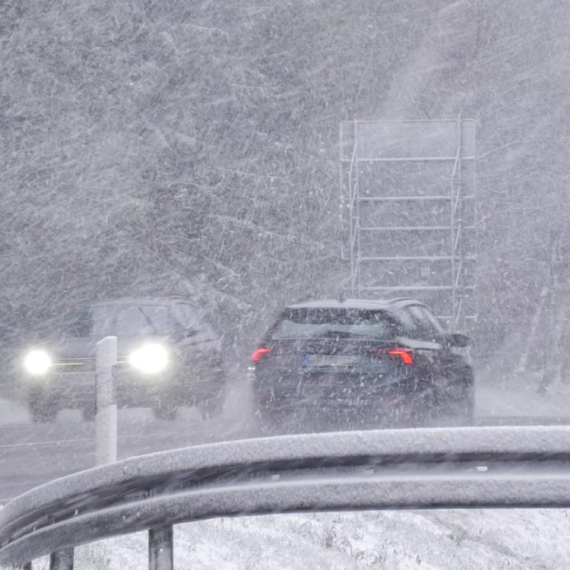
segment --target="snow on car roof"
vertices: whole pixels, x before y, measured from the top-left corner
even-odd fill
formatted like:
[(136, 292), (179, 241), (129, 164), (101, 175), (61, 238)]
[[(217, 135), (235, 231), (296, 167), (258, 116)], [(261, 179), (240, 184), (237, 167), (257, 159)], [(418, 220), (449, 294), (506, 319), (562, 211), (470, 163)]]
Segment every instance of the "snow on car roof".
[(179, 297), (151, 297), (147, 298), (124, 298), (104, 300), (88, 303), (89, 306), (105, 306), (128, 305), (166, 305), (176, 303), (192, 304), (189, 300)]
[(362, 299), (349, 299), (343, 300), (335, 299), (331, 299), (311, 301), (290, 305), (286, 308), (298, 309), (299, 308), (337, 308), (370, 310), (381, 309), (387, 310), (399, 306), (411, 304), (424, 304), (419, 301), (407, 298), (399, 298), (395, 299), (382, 299), (378, 300)]

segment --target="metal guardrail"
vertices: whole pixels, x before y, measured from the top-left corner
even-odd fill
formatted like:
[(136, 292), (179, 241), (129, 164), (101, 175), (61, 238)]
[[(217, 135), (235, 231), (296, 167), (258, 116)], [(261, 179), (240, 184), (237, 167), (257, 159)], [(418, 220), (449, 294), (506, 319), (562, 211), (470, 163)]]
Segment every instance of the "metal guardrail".
[(138, 457), (71, 475), (37, 488), (11, 501), (0, 513), (0, 565), (26, 565), (31, 560), (52, 553), (51, 568), (70, 568), (69, 554), (75, 546), (110, 537), (149, 529), (151, 568), (172, 568), (172, 525), (215, 517), (292, 512), (379, 509), (570, 507), (570, 427), (534, 427), (444, 428), (331, 433), (278, 437), (199, 446)]

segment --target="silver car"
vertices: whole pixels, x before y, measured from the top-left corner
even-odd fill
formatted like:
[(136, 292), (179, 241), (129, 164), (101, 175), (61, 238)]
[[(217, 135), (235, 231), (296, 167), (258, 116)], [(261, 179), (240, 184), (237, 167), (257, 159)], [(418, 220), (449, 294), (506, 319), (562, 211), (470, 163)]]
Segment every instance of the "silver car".
[(128, 299), (95, 302), (69, 313), (60, 331), (33, 346), (29, 346), (19, 358), (20, 376), (31, 416), (36, 423), (54, 421), (59, 410), (66, 408), (80, 408), (85, 419), (92, 419), (95, 414), (95, 357), (96, 343), (106, 336), (115, 335), (118, 341), (118, 363), (115, 370), (116, 399), (119, 407), (151, 407), (159, 419), (174, 419), (179, 406), (197, 405), (206, 417), (222, 412), (225, 394), (225, 379), (220, 338), (192, 304), (183, 299), (174, 298)]

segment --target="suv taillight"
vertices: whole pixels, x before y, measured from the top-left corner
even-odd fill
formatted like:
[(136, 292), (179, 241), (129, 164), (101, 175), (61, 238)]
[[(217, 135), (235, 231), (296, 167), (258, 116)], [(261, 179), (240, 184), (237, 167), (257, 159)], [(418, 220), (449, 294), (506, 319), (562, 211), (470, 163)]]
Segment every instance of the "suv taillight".
[(258, 362), (264, 355), (268, 354), (271, 350), (270, 348), (264, 347), (260, 347), (256, 349), (255, 349), (252, 354), (251, 359), (252, 362)]
[(411, 365), (415, 362), (414, 361), (411, 351), (406, 349), (394, 348), (395, 349), (390, 349), (386, 352), (392, 356), (396, 356), (400, 357), (404, 364)]
[(382, 349), (374, 351), (380, 354), (386, 354), (392, 356), (399, 357), (403, 363), (403, 364), (408, 365), (414, 365), (414, 360), (412, 352), (410, 349), (402, 348), (393, 348), (391, 349)]

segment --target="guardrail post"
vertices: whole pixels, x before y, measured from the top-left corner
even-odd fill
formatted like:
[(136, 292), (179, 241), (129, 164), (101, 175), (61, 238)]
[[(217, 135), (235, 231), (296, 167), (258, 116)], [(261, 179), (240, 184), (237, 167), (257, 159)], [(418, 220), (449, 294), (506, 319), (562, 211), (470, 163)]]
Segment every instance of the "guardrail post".
[(149, 529), (149, 570), (173, 570), (173, 527), (170, 525)]
[(113, 369), (117, 362), (117, 337), (109, 336), (98, 342), (96, 348), (96, 465), (101, 465), (116, 462), (117, 458), (117, 411), (113, 373)]
[(74, 548), (67, 548), (62, 550), (51, 553), (50, 558), (50, 570), (73, 570), (74, 564)]

